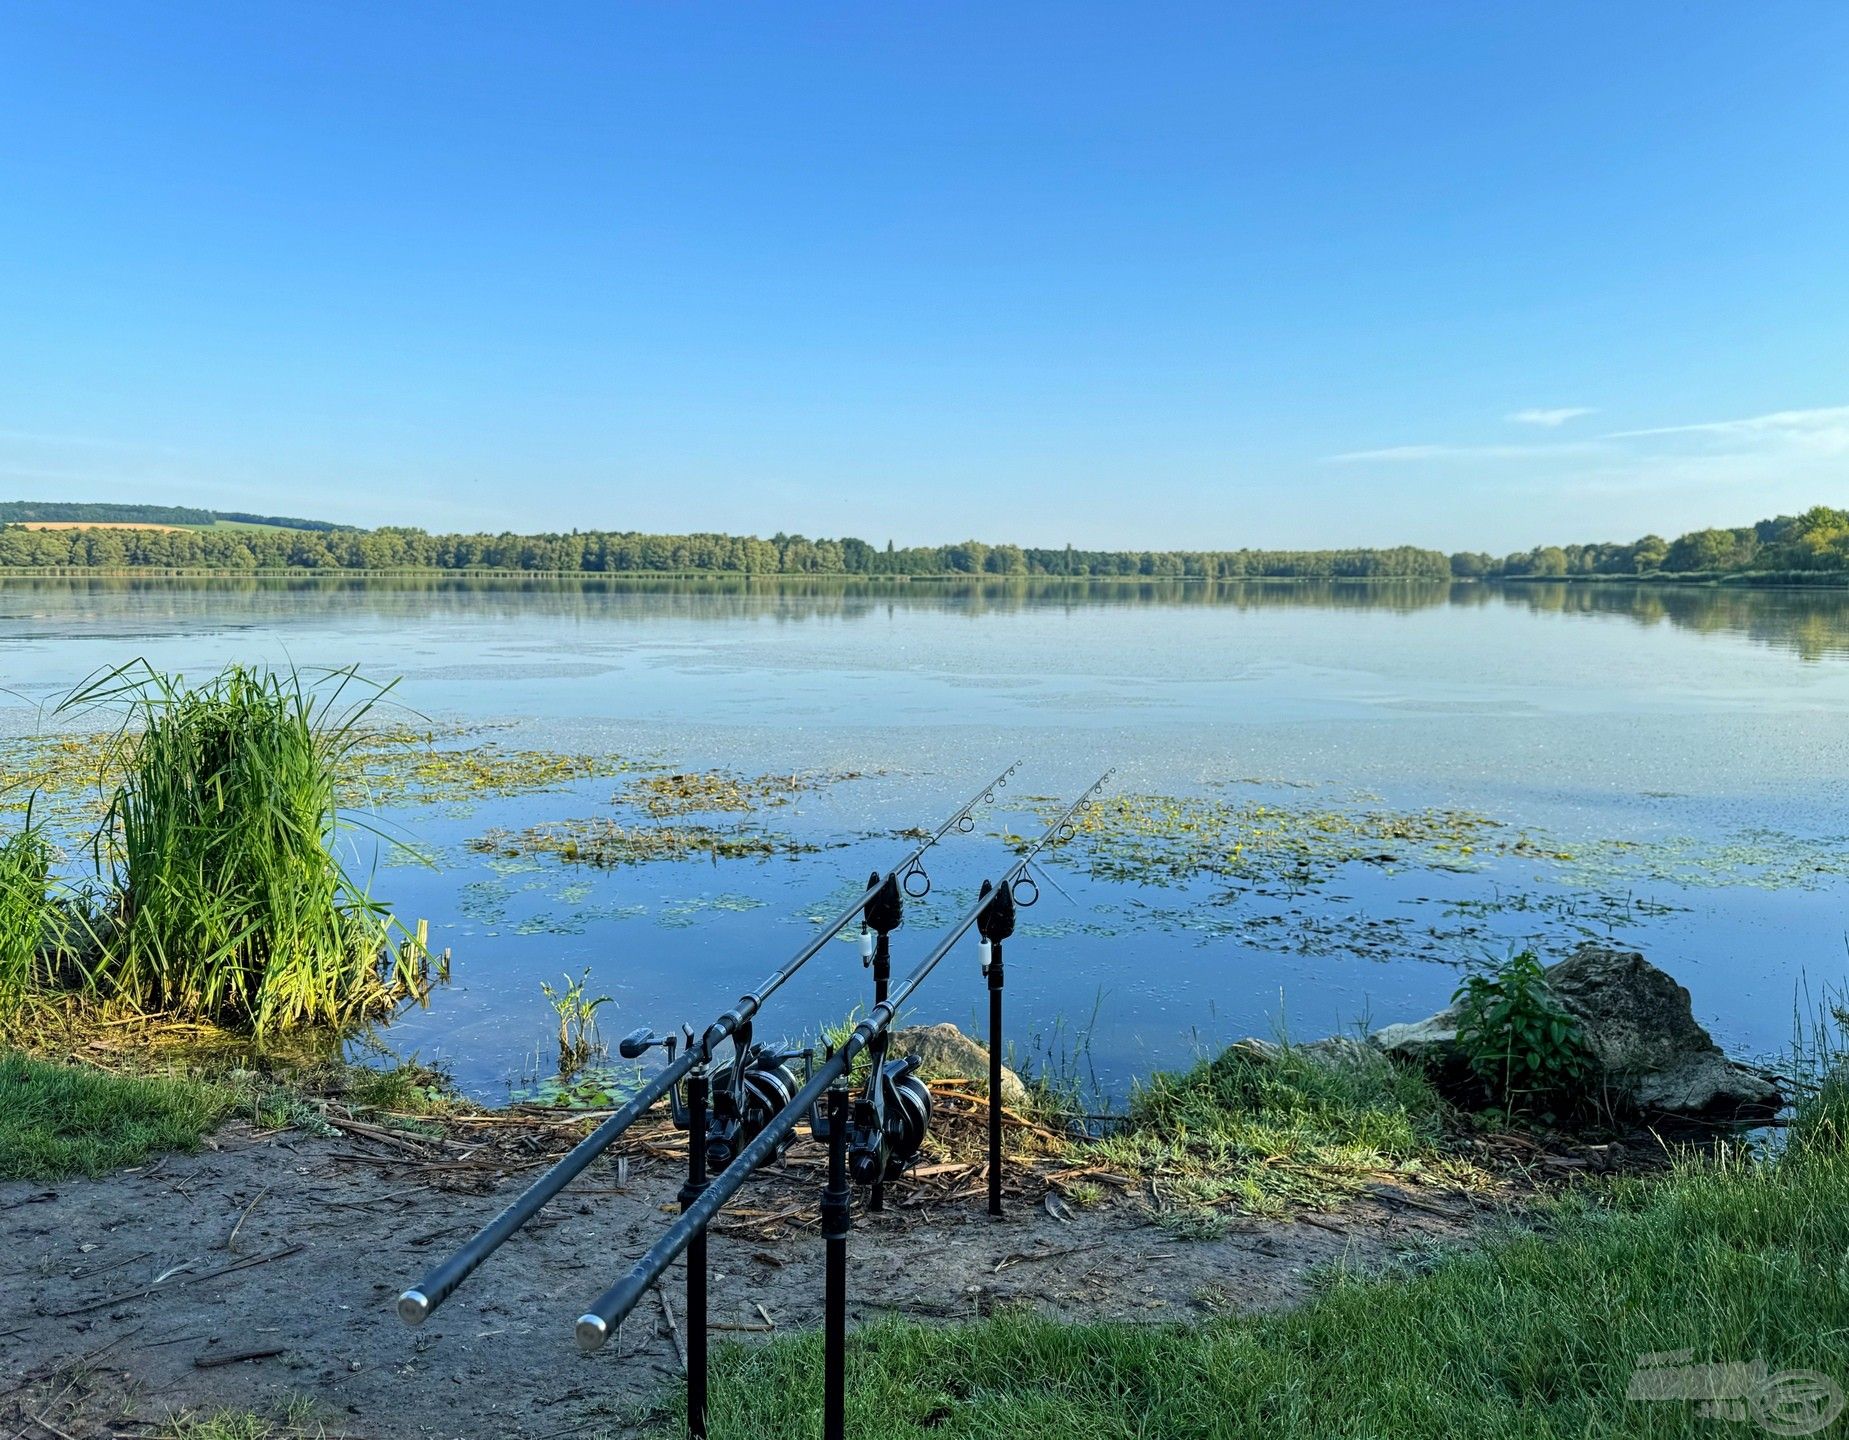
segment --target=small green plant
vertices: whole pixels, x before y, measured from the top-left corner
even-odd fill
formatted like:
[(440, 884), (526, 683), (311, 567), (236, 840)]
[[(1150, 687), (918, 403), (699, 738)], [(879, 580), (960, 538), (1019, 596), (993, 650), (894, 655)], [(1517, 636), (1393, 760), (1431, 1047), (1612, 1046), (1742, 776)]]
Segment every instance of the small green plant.
[(1594, 1066), (1581, 1026), (1549, 995), (1542, 966), (1531, 950), (1512, 954), (1495, 972), (1469, 976), (1452, 997), (1460, 1009), (1456, 1043), (1474, 1075), (1509, 1119), (1519, 1114), (1550, 1124), (1586, 1107)]
[(585, 997), (592, 970), (587, 966), (577, 981), (565, 974), (563, 987), (554, 987), (542, 980), (539, 987), (558, 1017), (559, 1076), (569, 1078), (582, 1070), (603, 1048), (597, 1029), (595, 1017), (598, 1008), (613, 1001), (611, 996)]
[[(856, 1006), (840, 1022), (820, 1026), (820, 1049), (829, 1052), (837, 1051), (843, 1047), (861, 1022), (862, 1018), (860, 1007)], [(844, 1079), (851, 1089), (864, 1086), (871, 1071), (871, 1059), (868, 1051), (863, 1050), (856, 1055)]]

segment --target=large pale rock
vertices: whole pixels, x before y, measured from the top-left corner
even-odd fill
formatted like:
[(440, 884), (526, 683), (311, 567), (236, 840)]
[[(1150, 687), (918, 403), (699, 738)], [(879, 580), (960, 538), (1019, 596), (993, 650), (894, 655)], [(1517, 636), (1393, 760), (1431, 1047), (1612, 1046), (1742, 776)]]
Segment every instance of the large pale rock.
[[(1690, 992), (1638, 953), (1586, 944), (1545, 972), (1547, 987), (1561, 1007), (1577, 1020), (1598, 1065), (1607, 1100), (1620, 1108), (1648, 1115), (1717, 1117), (1772, 1112), (1783, 1102), (1776, 1087), (1755, 1072), (1728, 1060), (1693, 1015)], [(1453, 1007), (1418, 1022), (1385, 1027), (1370, 1037), (1385, 1053), (1443, 1070), (1460, 1064), (1456, 1046), (1457, 1008)]]
[[(914, 1055), (920, 1057), (919, 1073), (927, 1078), (960, 1079), (974, 1080), (986, 1086), (989, 1072), (989, 1054), (988, 1049), (965, 1035), (956, 1025), (946, 1022), (934, 1025), (903, 1027), (893, 1031), (888, 1054), (895, 1057)], [(1004, 1107), (1020, 1110), (1030, 1102), (1027, 1087), (1013, 1070), (1004, 1065), (1001, 1072), (1001, 1097)]]
[(1640, 1112), (1685, 1115), (1776, 1109), (1782, 1100), (1776, 1088), (1762, 1077), (1729, 1060), (1693, 1016), (1690, 991), (1640, 954), (1586, 944), (1545, 972), (1549, 991), (1579, 1022), (1610, 1088)]

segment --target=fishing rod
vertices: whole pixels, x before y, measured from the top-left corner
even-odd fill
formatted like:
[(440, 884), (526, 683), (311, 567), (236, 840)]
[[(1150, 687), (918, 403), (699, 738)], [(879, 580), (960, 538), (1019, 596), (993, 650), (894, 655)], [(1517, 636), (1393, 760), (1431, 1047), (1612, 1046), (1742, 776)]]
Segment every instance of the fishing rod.
[[(969, 908), (912, 971), (814, 1072), (793, 1099), (765, 1124), (728, 1169), (687, 1204), (671, 1228), (576, 1321), (575, 1333), (580, 1348), (588, 1353), (601, 1347), (618, 1324), (633, 1311), (647, 1290), (707, 1227), (725, 1203), (742, 1187), (751, 1173), (780, 1147), (803, 1115), (813, 1116), (822, 1097), (846, 1074), (854, 1059), (891, 1026), (900, 1009), (965, 934), (985, 916), (1001, 892), (1011, 892), (1044, 847), (1074, 834), (1071, 819), (1109, 779), (1109, 770), (1088, 788)], [(823, 1128), (837, 1137), (831, 1144), (831, 1192), (837, 1188), (835, 1154), (845, 1155), (846, 1110), (836, 1101)], [(830, 1225), (828, 1238), (832, 1244), (838, 1238)]]
[(713, 1050), (732, 1037), (743, 1039), (731, 1067), (740, 1084), (744, 1083), (751, 1021), (766, 1000), (884, 892), (900, 890), (917, 898), (929, 893), (930, 880), (921, 862), (925, 854), (954, 830), (968, 834), (974, 827), (973, 811), (1005, 784), (1021, 762), (1017, 760), (984, 786), (883, 876), (871, 876), (868, 887), (754, 991), (747, 992), (697, 1039), (688, 1028), (677, 1059), (675, 1035), (662, 1040), (642, 1030), (625, 1038), (618, 1050), (631, 1059), (658, 1043), (666, 1050), (668, 1063), (631, 1099), (569, 1151), (502, 1212), (398, 1298), (397, 1313), (405, 1325), (419, 1326), (499, 1247), (534, 1216), (688, 1073), (709, 1063)]

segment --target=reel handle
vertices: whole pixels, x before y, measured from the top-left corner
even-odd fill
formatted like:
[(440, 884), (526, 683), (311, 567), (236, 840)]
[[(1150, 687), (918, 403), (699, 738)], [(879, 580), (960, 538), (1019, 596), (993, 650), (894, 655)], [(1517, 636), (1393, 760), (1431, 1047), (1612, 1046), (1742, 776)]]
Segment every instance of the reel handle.
[(672, 1062), (677, 1048), (692, 1050), (694, 1043), (692, 1027), (683, 1026), (680, 1035), (672, 1031), (665, 1035), (657, 1035), (645, 1026), (629, 1033), (619, 1042), (618, 1051), (621, 1057), (627, 1059), (637, 1059), (653, 1048), (662, 1048), (668, 1060)]

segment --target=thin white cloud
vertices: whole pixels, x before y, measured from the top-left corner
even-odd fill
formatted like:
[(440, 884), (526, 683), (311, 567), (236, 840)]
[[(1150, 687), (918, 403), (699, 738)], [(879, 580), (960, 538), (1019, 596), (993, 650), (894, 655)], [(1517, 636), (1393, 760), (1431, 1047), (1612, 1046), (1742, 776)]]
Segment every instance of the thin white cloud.
[(1517, 460), (1579, 454), (1597, 453), (1602, 448), (1592, 442), (1563, 442), (1548, 444), (1415, 444), (1341, 453), (1324, 457), (1327, 463), (1404, 462), (1439, 462), (1493, 460)]
[[(1849, 457), (1849, 405), (1778, 411), (1744, 418), (1615, 431), (1582, 441), (1540, 441), (1524, 444), (1412, 444), (1348, 452), (1324, 457), (1326, 463), (1481, 462), (1603, 458), (1622, 466), (1640, 467), (1652, 463), (1685, 464), (1697, 454), (1722, 454), (1787, 462), (1797, 457)], [(1525, 416), (1594, 414), (1593, 410), (1524, 411), (1508, 417), (1512, 422)], [(1556, 422), (1535, 418), (1530, 423), (1546, 425)]]
[(1597, 413), (1592, 407), (1559, 407), (1555, 408), (1526, 408), (1507, 415), (1505, 419), (1511, 423), (1550, 428), (1557, 428), (1572, 420)]
[(1747, 418), (1612, 432), (1608, 439), (1631, 439), (1683, 435), (1706, 436), (1722, 439), (1749, 440), (1761, 437), (1802, 440), (1808, 437), (1832, 437), (1849, 435), (1849, 405), (1772, 412)]
[(178, 454), (169, 446), (113, 437), (0, 428), (0, 441), (36, 447), (96, 449), (142, 452), (156, 454)]

